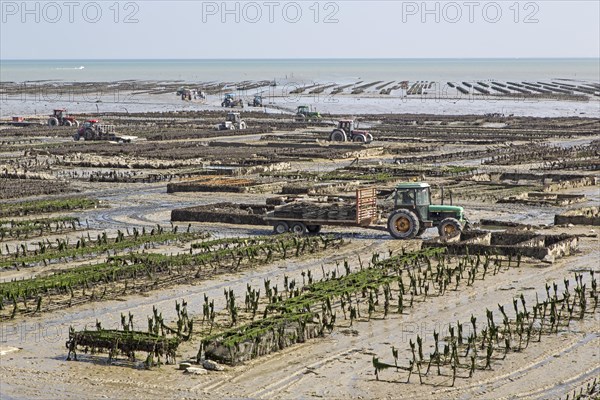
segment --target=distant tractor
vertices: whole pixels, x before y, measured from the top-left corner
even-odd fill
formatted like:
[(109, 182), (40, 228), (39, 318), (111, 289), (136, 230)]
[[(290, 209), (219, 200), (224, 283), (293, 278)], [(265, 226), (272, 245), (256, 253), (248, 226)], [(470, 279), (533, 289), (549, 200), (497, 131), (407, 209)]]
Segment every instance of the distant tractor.
[(302, 105), (297, 107), (296, 114), (296, 120), (299, 121), (308, 121), (313, 120), (320, 119), (322, 118), (320, 114), (320, 113), (315, 110), (311, 110), (309, 106), (305, 105)]
[(218, 130), (234, 130), (236, 129), (243, 130), (247, 128), (245, 121), (241, 119), (240, 113), (234, 112), (229, 112), (226, 117), (225, 121), (218, 125)]
[(181, 99), (185, 101), (185, 100), (190, 101), (194, 98), (195, 99), (197, 95), (195, 89), (183, 89), (183, 91), (181, 93)]
[(225, 93), (224, 99), (221, 104), (222, 107), (230, 108), (239, 107), (243, 108), (244, 106), (242, 99), (236, 99), (235, 95), (231, 93), (227, 93), (226, 95)]
[(467, 225), (468, 221), (464, 215), (464, 207), (443, 204), (443, 190), (442, 194), (442, 205), (431, 205), (431, 195), (429, 183), (402, 183), (397, 186), (394, 193), (394, 210), (388, 218), (387, 227), (390, 234), (397, 239), (411, 239), (422, 235), (428, 227), (437, 227), (440, 236), (447, 237), (460, 233)]
[(369, 132), (365, 131), (360, 131), (355, 129), (355, 124), (354, 120), (340, 120), (337, 127), (331, 133), (329, 137), (330, 141), (340, 142), (344, 142), (349, 141), (363, 143), (369, 143), (373, 141), (373, 136)]
[(74, 126), (79, 127), (79, 122), (73, 117), (68, 115), (67, 109), (55, 109), (53, 113), (48, 120), (48, 125), (52, 127), (59, 126)]
[(115, 134), (115, 125), (100, 124), (98, 120), (86, 120), (79, 128), (73, 137), (76, 141), (83, 139), (87, 141), (98, 140), (105, 140), (123, 142), (130, 142), (138, 138), (135, 136), (125, 136)]
[(253, 107), (262, 107), (263, 105), (263, 100), (261, 95), (256, 95), (253, 100), (252, 102), (248, 102), (248, 106)]

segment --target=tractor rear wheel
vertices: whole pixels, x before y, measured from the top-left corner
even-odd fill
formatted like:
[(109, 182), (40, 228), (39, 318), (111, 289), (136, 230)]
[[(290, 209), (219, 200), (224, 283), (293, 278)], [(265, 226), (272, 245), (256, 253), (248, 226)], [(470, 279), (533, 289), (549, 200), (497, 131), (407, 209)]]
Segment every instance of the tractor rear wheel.
[(279, 234), (283, 234), (289, 231), (289, 226), (287, 222), (283, 221), (278, 221), (274, 226), (274, 233)]
[(52, 117), (48, 119), (48, 125), (52, 127), (60, 125), (59, 124), (59, 122), (57, 118), (53, 117)]
[(388, 231), (393, 238), (400, 239), (411, 239), (416, 236), (420, 229), (420, 223), (415, 213), (406, 209), (398, 209), (389, 216), (387, 225)]
[(347, 141), (347, 137), (344, 131), (337, 129), (333, 131), (330, 136), (330, 141), (342, 142), (346, 142)]
[(460, 223), (457, 219), (453, 218), (447, 218), (442, 220), (438, 227), (438, 232), (441, 237), (451, 237), (462, 231), (462, 227)]
[(307, 225), (306, 227), (308, 232), (312, 234), (318, 234), (321, 230), (321, 225)]
[(293, 233), (297, 235), (302, 235), (306, 233), (307, 232), (307, 228), (305, 224), (301, 222), (296, 222), (291, 225), (290, 230)]
[(84, 136), (85, 140), (94, 140), (95, 136), (95, 134), (93, 130), (89, 128), (85, 130)]

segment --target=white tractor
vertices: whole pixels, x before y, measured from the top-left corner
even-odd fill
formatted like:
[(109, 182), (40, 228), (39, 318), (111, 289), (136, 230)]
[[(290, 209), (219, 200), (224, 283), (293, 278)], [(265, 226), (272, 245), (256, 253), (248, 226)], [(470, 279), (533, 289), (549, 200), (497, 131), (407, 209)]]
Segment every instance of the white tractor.
[(363, 143), (371, 143), (373, 140), (373, 136), (369, 132), (365, 131), (360, 131), (356, 129), (355, 120), (339, 120), (338, 125), (330, 134), (329, 140), (335, 142), (344, 142), (349, 141)]
[(237, 130), (235, 129), (243, 130), (247, 128), (245, 121), (241, 119), (240, 113), (234, 112), (229, 112), (226, 117), (226, 120), (217, 126), (218, 130)]

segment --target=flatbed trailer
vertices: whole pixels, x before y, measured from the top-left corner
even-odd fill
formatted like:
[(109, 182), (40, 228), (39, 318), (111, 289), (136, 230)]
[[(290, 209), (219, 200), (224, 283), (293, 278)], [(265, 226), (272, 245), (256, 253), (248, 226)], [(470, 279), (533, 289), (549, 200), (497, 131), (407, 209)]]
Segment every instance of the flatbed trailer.
[(81, 126), (73, 136), (74, 140), (79, 141), (77, 140), (83, 139), (87, 141), (98, 141), (121, 142), (129, 143), (136, 140), (138, 136), (121, 135), (115, 132), (115, 125), (99, 124), (97, 120), (88, 120)]
[(12, 121), (0, 121), (0, 125), (6, 125), (18, 127), (26, 127), (30, 126), (35, 125), (41, 126), (45, 124), (39, 121), (27, 121), (22, 117), (12, 117)]
[(319, 233), (322, 226), (335, 226), (358, 227), (382, 231), (388, 231), (384, 225), (376, 225), (378, 219), (377, 210), (377, 203), (376, 192), (374, 188), (367, 188), (356, 190), (356, 215), (355, 219), (313, 219), (275, 216), (275, 211), (269, 212), (263, 219), (274, 226), (274, 233), (281, 234), (290, 231), (297, 234), (312, 233)]

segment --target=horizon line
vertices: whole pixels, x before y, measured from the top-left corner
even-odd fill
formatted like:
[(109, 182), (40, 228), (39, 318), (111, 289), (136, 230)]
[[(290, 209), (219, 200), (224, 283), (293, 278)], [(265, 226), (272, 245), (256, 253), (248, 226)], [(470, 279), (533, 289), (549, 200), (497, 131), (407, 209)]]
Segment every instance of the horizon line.
[(579, 59), (592, 60), (598, 60), (600, 63), (600, 58), (593, 56), (561, 57), (552, 56), (544, 57), (516, 57), (511, 57), (405, 57), (401, 58), (395, 57), (333, 57), (325, 58), (317, 57), (295, 58), (67, 58), (63, 59), (43, 58), (0, 58), (0, 62), (7, 61), (305, 61), (328, 60), (410, 60), (575, 60)]

